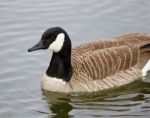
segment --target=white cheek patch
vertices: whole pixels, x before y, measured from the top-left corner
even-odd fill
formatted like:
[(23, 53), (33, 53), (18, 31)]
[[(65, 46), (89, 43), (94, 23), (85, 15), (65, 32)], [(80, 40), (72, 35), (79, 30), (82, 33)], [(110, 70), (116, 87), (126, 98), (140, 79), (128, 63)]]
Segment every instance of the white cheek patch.
[(58, 34), (54, 42), (50, 45), (48, 49), (53, 50), (55, 52), (59, 52), (62, 48), (64, 43), (65, 37), (64, 33), (59, 33), (61, 34)]

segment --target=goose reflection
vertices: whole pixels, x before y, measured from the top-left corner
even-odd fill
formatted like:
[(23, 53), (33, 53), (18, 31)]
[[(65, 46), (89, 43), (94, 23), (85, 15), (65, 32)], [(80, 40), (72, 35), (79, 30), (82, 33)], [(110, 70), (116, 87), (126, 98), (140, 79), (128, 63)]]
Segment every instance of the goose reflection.
[(45, 98), (48, 104), (50, 112), (51, 110), (52, 115), (50, 115), (47, 117), (45, 118), (68, 118), (70, 117), (69, 113), (73, 108), (74, 107), (70, 104), (70, 100), (69, 95), (57, 93), (46, 91), (42, 90), (42, 95), (45, 97), (44, 100)]

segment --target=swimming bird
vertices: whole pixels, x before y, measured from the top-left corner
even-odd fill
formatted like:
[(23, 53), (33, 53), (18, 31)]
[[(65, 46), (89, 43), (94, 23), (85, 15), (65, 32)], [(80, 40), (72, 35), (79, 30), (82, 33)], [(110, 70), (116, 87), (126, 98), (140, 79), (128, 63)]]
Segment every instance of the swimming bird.
[(41, 82), (42, 88), (49, 91), (70, 93), (68, 92), (88, 92), (101, 91), (114, 88), (131, 83), (132, 82), (141, 78), (146, 75), (146, 71), (150, 70), (150, 35), (145, 33), (133, 33), (119, 36), (108, 39), (100, 40), (82, 44), (74, 48), (72, 48), (71, 42), (70, 38), (68, 34), (63, 28), (58, 27), (54, 27), (46, 30), (43, 34), (40, 41), (35, 45), (32, 48), (28, 49), (29, 52), (41, 49), (49, 49), (53, 51), (50, 63), (47, 69)]

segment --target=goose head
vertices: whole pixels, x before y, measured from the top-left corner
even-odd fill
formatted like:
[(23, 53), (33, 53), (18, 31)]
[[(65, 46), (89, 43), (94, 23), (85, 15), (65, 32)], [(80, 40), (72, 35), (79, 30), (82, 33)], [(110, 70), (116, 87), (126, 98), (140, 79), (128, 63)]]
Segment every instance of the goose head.
[(28, 48), (28, 52), (29, 52), (42, 49), (49, 49), (53, 51), (54, 53), (58, 53), (58, 52), (62, 51), (67, 48), (71, 48), (71, 42), (69, 37), (66, 31), (63, 29), (59, 27), (52, 27), (54, 28), (47, 29), (43, 34), (40, 41), (32, 47), (29, 50)]
[(46, 72), (46, 76), (53, 78), (58, 78), (63, 80), (67, 82), (71, 79), (72, 74), (71, 57), (71, 41), (66, 31), (63, 29), (59, 27), (55, 27), (53, 28), (47, 29), (43, 34), (40, 41), (28, 50), (28, 52), (29, 52), (42, 49), (49, 49), (53, 51), (53, 55), (52, 56), (51, 61), (48, 68)]

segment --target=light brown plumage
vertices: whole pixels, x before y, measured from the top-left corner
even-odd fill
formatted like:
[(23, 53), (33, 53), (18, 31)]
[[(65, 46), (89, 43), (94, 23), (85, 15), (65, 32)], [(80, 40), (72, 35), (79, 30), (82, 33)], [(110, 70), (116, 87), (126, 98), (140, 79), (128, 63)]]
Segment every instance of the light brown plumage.
[[(72, 49), (72, 56), (71, 58), (73, 70), (73, 74), (71, 80), (62, 88), (63, 87), (57, 89), (57, 91), (62, 92), (88, 92), (95, 91), (104, 90), (116, 87), (123, 85), (128, 84), (138, 79), (142, 78), (142, 75), (141, 70), (146, 63), (150, 58), (150, 35), (146, 34), (143, 34), (135, 33), (133, 34), (123, 35), (109, 39), (102, 40), (94, 42), (83, 44), (79, 46)], [(48, 84), (48, 80), (45, 79), (42, 83), (43, 83), (43, 88), (49, 90), (51, 89), (49, 85)]]

